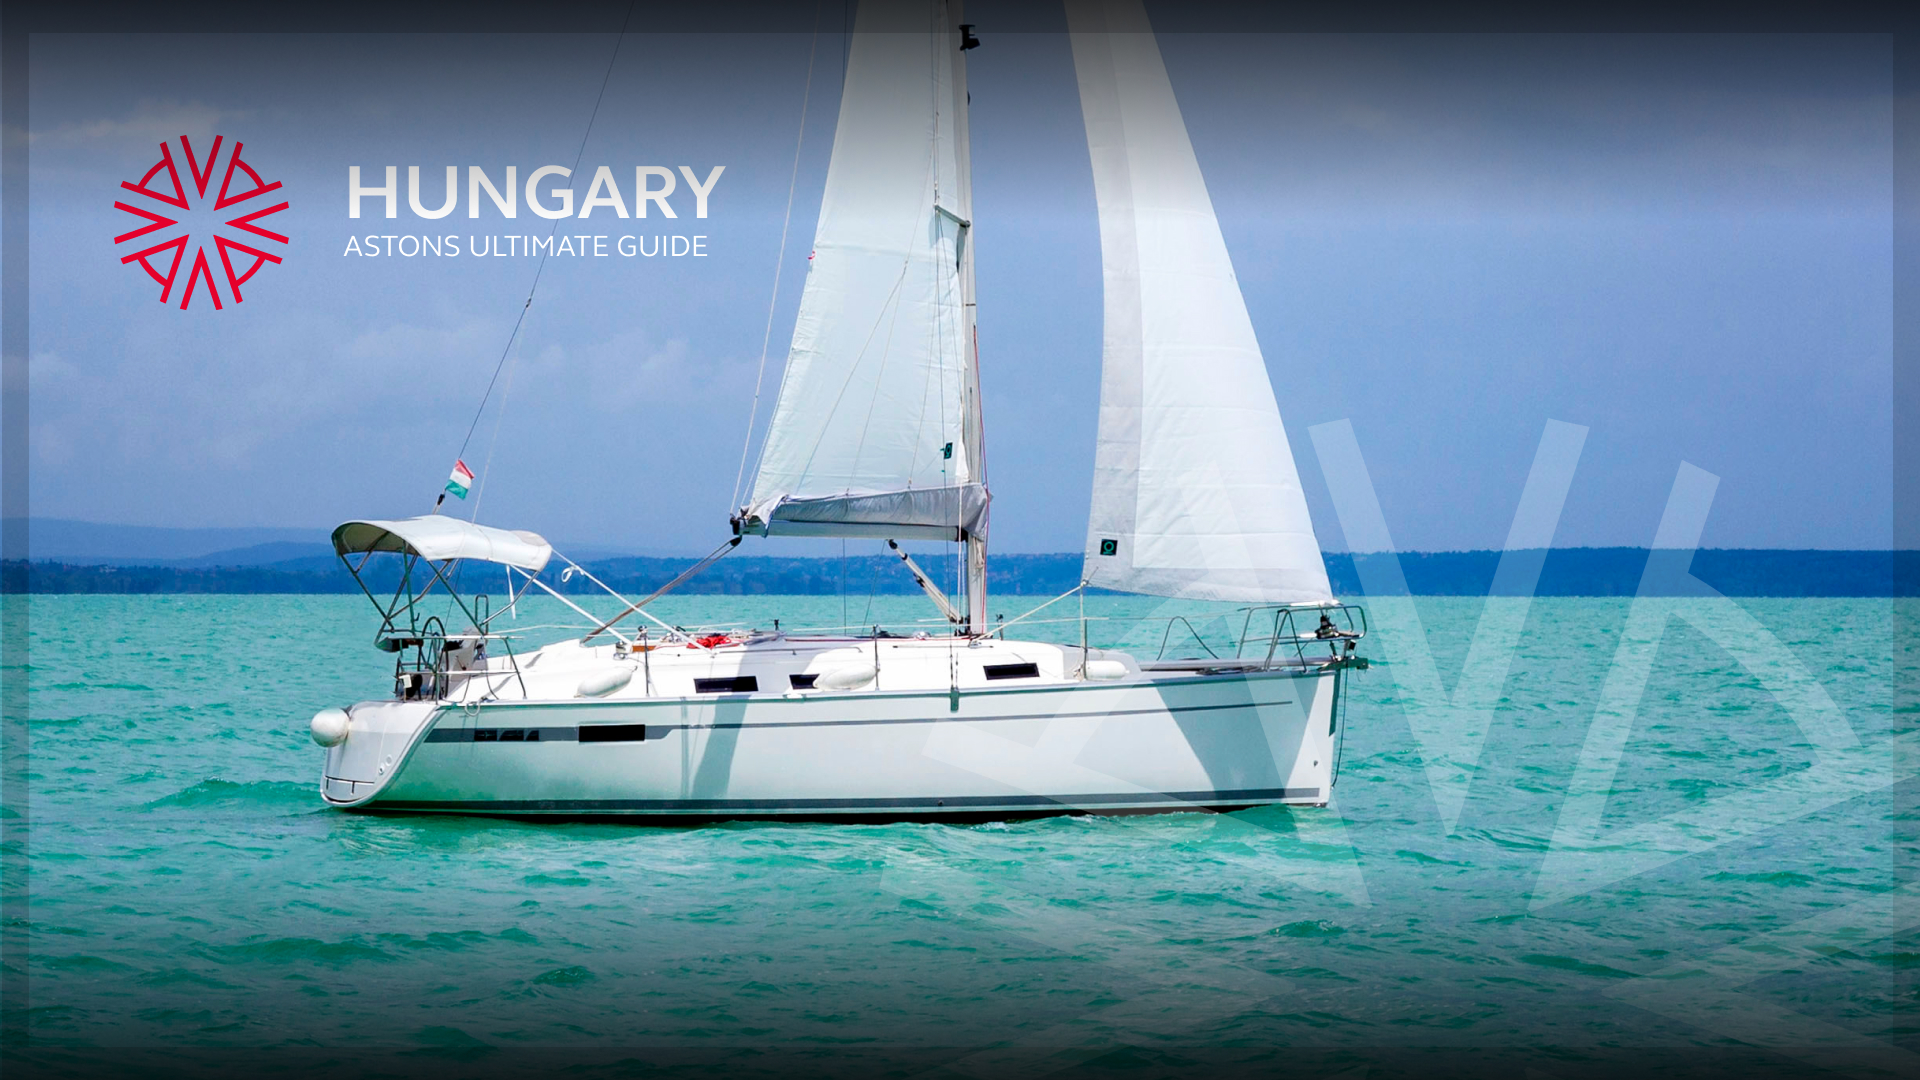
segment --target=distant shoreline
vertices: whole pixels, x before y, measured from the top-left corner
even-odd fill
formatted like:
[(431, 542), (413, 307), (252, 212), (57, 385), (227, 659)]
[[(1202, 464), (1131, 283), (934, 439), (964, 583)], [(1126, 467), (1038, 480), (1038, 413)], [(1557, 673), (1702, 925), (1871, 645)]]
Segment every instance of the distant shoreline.
[[(310, 556), (259, 565), (227, 566), (68, 563), (45, 561), (0, 563), (0, 592), (43, 594), (333, 594), (359, 591), (340, 563), (326, 556)], [(1891, 597), (1920, 595), (1920, 551), (1872, 551), (1704, 549), (1692, 554), (1690, 576), (1725, 595), (1745, 597)], [(893, 560), (884, 556), (797, 558), (738, 556), (716, 564), (677, 590), (690, 595), (907, 595), (918, 590)], [(1567, 548), (1519, 553), (1523, 561), (1539, 560), (1538, 596), (1632, 596), (1638, 592), (1650, 552), (1643, 548)], [(1404, 552), (1398, 560), (1410, 594), (1485, 596), (1494, 586), (1500, 551)], [(1077, 584), (1083, 556), (1077, 553), (995, 555), (989, 569), (990, 591), (1003, 595), (1056, 595)], [(618, 557), (584, 561), (583, 565), (614, 588), (630, 593), (650, 592), (693, 562), (690, 558)], [(1368, 596), (1362, 581), (1389, 567), (1391, 556), (1332, 553), (1324, 557), (1336, 596)], [(593, 587), (579, 579), (556, 588), (583, 593)], [(1671, 595), (1686, 591), (1665, 584), (1654, 593)]]

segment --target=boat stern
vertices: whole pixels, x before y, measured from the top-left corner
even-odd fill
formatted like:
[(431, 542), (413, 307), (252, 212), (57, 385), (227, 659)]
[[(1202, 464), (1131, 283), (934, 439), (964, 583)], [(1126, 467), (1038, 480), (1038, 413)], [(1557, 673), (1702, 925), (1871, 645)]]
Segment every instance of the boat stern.
[[(343, 734), (328, 746), (319, 790), (329, 804), (345, 807), (366, 803), (390, 783), (409, 752), (441, 705), (433, 701), (368, 701), (347, 708)], [(313, 725), (316, 740), (336, 738), (339, 710), (327, 710), (316, 717)]]

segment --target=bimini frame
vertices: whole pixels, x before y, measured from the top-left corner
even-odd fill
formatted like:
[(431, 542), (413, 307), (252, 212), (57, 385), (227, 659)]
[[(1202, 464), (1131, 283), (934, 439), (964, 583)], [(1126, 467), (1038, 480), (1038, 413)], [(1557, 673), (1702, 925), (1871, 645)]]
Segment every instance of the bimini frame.
[[(395, 695), (403, 699), (439, 698), (473, 677), (491, 679), (508, 676), (526, 692), (509, 636), (491, 632), (491, 621), (536, 587), (618, 640), (620, 648), (632, 648), (637, 637), (619, 632), (538, 577), (556, 556), (566, 565), (565, 579), (578, 574), (627, 607), (621, 617), (636, 613), (658, 626), (666, 642), (698, 640), (641, 609), (646, 601), (635, 604), (573, 561), (558, 553), (538, 534), (492, 528), (437, 515), (397, 521), (352, 521), (339, 526), (332, 535), (335, 552), (383, 619), (374, 637), (377, 648), (396, 654)], [(498, 610), (492, 610), (483, 593), (475, 601), (463, 596), (455, 585), (454, 565), (464, 559), (502, 564), (507, 571), (508, 597)], [(390, 553), (400, 560), (400, 572), (392, 594), (383, 601), (364, 574), (375, 554)], [(441, 616), (423, 611), (423, 602), (437, 587), (443, 588), (471, 631), (449, 634)], [(486, 664), (486, 648), (492, 642), (500, 642), (508, 659), (505, 671), (491, 671)]]

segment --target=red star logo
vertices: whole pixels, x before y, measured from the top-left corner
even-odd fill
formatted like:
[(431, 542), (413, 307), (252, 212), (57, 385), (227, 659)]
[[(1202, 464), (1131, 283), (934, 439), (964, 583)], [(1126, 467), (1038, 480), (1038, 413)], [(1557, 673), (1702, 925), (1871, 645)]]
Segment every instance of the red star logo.
[[(224, 136), (215, 136), (203, 165), (185, 135), (177, 139), (180, 156), (177, 160), (172, 141), (160, 143), (160, 158), (137, 183), (122, 181), (121, 188), (151, 201), (146, 207), (116, 200), (114, 207), (146, 221), (145, 225), (114, 237), (115, 246), (177, 227), (184, 231), (120, 258), (122, 265), (137, 261), (161, 288), (160, 302), (169, 303), (183, 263), (190, 269), (178, 306), (185, 310), (202, 283), (216, 310), (224, 307), (206, 247), (211, 240), (234, 303), (244, 301), (240, 289), (265, 263), (281, 264), (281, 256), (251, 245), (265, 241), (286, 246), (290, 238), (261, 226), (258, 221), (289, 207), (285, 200), (273, 205), (252, 204), (259, 208), (204, 228), (204, 235), (195, 236), (194, 226), (182, 226), (182, 218), (192, 211), (249, 210), (243, 204), (281, 188), (280, 181), (268, 183), (241, 157), (244, 143), (233, 142), (216, 196), (208, 207), (207, 193), (221, 156)], [(185, 161), (192, 184), (192, 195), (180, 176), (175, 161)], [(248, 234), (251, 242), (216, 231), (224, 226)], [(241, 173), (252, 186), (235, 191), (235, 173)], [(243, 272), (235, 273), (235, 257), (253, 259)], [(164, 273), (151, 261), (169, 255)]]

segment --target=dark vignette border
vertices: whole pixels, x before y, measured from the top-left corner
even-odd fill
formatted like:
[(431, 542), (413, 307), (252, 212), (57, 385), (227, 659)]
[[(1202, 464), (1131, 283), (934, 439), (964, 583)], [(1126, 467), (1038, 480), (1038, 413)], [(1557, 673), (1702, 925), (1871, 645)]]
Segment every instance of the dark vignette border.
[[(147, 32), (614, 32), (632, 11), (635, 28), (657, 32), (808, 32), (819, 5), (743, 0), (726, 4), (666, 4), (649, 0), (557, 0), (539, 5), (490, 0), (461, 4), (348, 1), (314, 7), (216, 1), (165, 6), (131, 1), (59, 4), (38, 0), (0, 4), (0, 560), (30, 559), (28, 464), (28, 56), (32, 33)], [(1920, 17), (1875, 2), (1803, 5), (1714, 2), (1670, 5), (1493, 3), (1451, 7), (1398, 0), (1338, 6), (1201, 2), (1153, 5), (1161, 32), (1859, 32), (1891, 34), (1893, 89), (1893, 548), (1920, 551), (1920, 195)], [(563, 1071), (585, 1076), (665, 1073), (802, 1075), (913, 1074), (953, 1065), (971, 1052), (966, 1049), (740, 1050), (724, 1054), (663, 1047), (590, 1053), (553, 1051), (334, 1053), (325, 1051), (129, 1050), (74, 1051), (29, 1047), (26, 1040), (30, 790), (27, 678), (30, 593), (0, 595), (0, 1062), (19, 1075), (302, 1073), (514, 1075)], [(1132, 1075), (1358, 1074), (1419, 1077), (1525, 1075), (1541, 1065), (1567, 1077), (1622, 1075), (1808, 1075), (1808, 1068), (1772, 1053), (1731, 1046), (1715, 1050), (1630, 1049), (1568, 1052), (1548, 1048), (1326, 1050), (1261, 1048), (1157, 1054), (1139, 1049), (1054, 1057), (1041, 1050), (1000, 1064), (1041, 1074), (1065, 1070)], [(1920, 634), (1920, 559), (1896, 562), (1894, 648)], [(1894, 789), (1907, 808), (1891, 844), (1900, 877), (1915, 876), (1920, 783)], [(1053, 4), (998, 7), (993, 32), (1058, 32), (1063, 20)], [(1920, 712), (1920, 681), (1893, 686), (1896, 711)]]
[[(28, 558), (28, 285), (27, 190), (28, 168), (28, 29), (17, 7), (0, 9), (0, 557)], [(26, 1043), (28, 911), (27, 654), (29, 596), (0, 596), (0, 1058)]]
[[(1909, 551), (1920, 549), (1920, 18), (1908, 12), (1894, 24), (1892, 38), (1893, 127), (1892, 136), (1892, 447), (1893, 549)], [(1911, 779), (1891, 792), (1902, 811), (1891, 819), (1889, 843), (1896, 876), (1907, 882), (1920, 874), (1920, 785)], [(1920, 585), (1920, 571), (1909, 558), (1895, 573), (1891, 646), (1898, 651), (1920, 638), (1920, 600), (1912, 590)], [(1908, 680), (1890, 688), (1894, 712), (1910, 716), (1920, 711), (1920, 680)]]
[(587, 1051), (564, 1048), (361, 1050), (302, 1047), (280, 1050), (38, 1049), (8, 1061), (9, 1073), (24, 1077), (138, 1076), (158, 1080), (186, 1077), (443, 1077), (469, 1080), (560, 1075), (578, 1080), (642, 1077), (742, 1080), (845, 1080), (868, 1077), (956, 1078), (961, 1077), (1138, 1078), (1203, 1077), (1207, 1080), (1308, 1080), (1510, 1080), (1552, 1077), (1558, 1080), (1686, 1080), (1725, 1076), (1756, 1080), (1801, 1080), (1877, 1073), (1856, 1058), (1849, 1073), (1822, 1071), (1750, 1047), (1637, 1049), (1416, 1047), (1370, 1049), (1256, 1046), (1200, 1049), (1029, 1047), (980, 1053), (979, 1048), (866, 1045), (855, 1047), (741, 1047), (726, 1052), (673, 1046), (640, 1046)]

